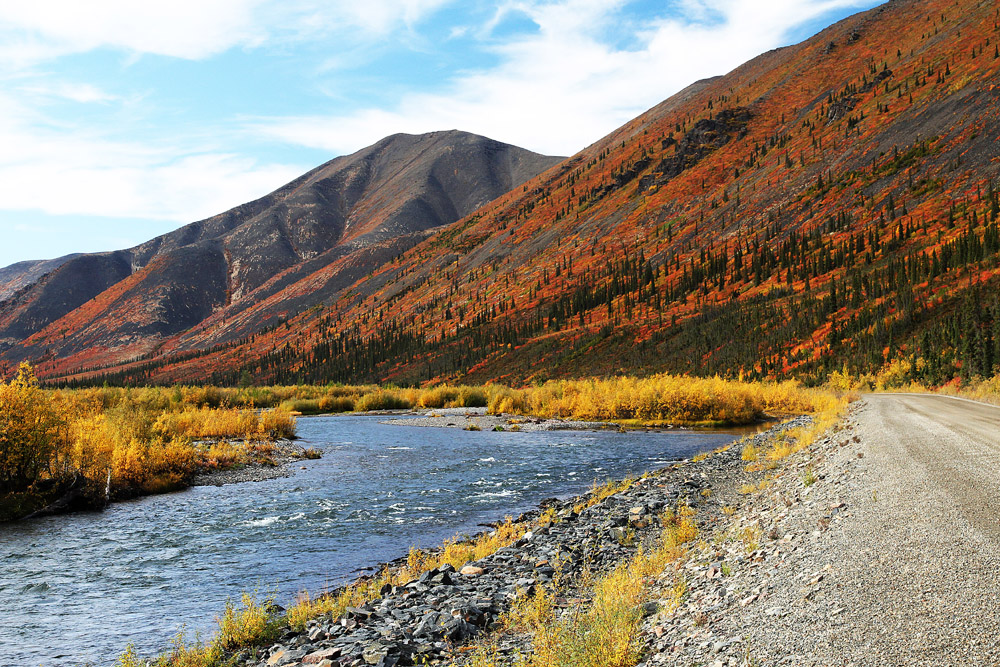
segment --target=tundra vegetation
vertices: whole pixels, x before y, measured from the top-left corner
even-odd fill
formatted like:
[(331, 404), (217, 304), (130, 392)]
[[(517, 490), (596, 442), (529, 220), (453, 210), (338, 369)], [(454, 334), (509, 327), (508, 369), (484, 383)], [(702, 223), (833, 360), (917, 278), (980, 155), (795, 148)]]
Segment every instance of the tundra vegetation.
[(211, 388), (136, 389), (100, 388), (70, 391), (41, 389), (30, 365), (22, 364), (12, 379), (0, 383), (0, 521), (27, 516), (62, 498), (68, 505), (65, 509), (99, 507), (108, 501), (184, 488), (193, 475), (252, 462), (273, 462), (277, 439), (295, 437), (295, 418), (286, 410), (255, 410), (251, 404), (224, 406)]
[[(770, 416), (827, 412), (836, 401), (831, 393), (790, 381), (779, 383), (665, 375), (554, 381), (519, 389), (500, 385), (407, 387), (369, 385), (311, 385), (229, 388), (216, 387), (124, 388), (46, 389), (40, 386), (31, 367), (24, 363), (9, 381), (0, 383), (0, 520), (26, 516), (71, 493), (76, 507), (100, 506), (107, 501), (185, 488), (193, 475), (255, 462), (273, 463), (278, 439), (295, 437), (295, 415), (404, 409), (487, 408), (489, 413), (595, 421), (614, 421), (626, 426), (750, 424)], [(849, 378), (840, 380), (845, 388), (858, 382)]]

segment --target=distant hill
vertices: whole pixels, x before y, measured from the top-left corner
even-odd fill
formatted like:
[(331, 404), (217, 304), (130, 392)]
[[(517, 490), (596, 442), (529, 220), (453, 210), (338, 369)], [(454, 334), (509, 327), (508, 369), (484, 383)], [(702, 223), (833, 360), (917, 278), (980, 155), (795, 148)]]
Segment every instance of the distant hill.
[(218, 383), (375, 380), (408, 383), (440, 379), (528, 381), (557, 377), (662, 371), (818, 379), (835, 370), (876, 370), (933, 382), (993, 373), (1000, 363), (1000, 303), (998, 143), (1000, 133), (1000, 12), (994, 3), (965, 0), (897, 0), (839, 22), (800, 44), (766, 53), (721, 77), (696, 83), (563, 162), (434, 234), (387, 252), (392, 261), (368, 262), (344, 279), (344, 290), (310, 310), (291, 309), (278, 326), (227, 339), (228, 320), (176, 334), (140, 360), (100, 370), (86, 354), (58, 347), (63, 320), (24, 347), (39, 358), (48, 345), (58, 352), (41, 367), (50, 378), (127, 382), (213, 381)]
[(0, 270), (0, 337), (8, 358), (73, 358), (78, 364), (112, 364), (154, 351), (172, 336), (183, 335), (194, 344), (213, 344), (247, 335), (337, 296), (340, 290), (426, 237), (431, 230), (461, 218), (559, 161), (476, 135), (451, 130), (416, 136), (396, 134), (352, 155), (334, 159), (267, 196), (124, 251), (71, 256), (47, 262), (22, 263)]

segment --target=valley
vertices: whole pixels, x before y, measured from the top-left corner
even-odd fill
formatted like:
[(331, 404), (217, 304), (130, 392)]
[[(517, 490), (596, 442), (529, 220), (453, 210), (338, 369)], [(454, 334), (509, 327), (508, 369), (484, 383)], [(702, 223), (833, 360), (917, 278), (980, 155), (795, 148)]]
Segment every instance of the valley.
[[(849, 17), (841, 3), (797, 3), (811, 34), (835, 8), (838, 21), (797, 43), (767, 51), (728, 72), (696, 81), (636, 116), (660, 91), (558, 157), (460, 130), (424, 131), (432, 110), (448, 125), (488, 98), (502, 115), (514, 88), (457, 96), (486, 63), (561, 35), (559, 81), (593, 65), (609, 79), (635, 80), (609, 59), (570, 61), (571, 43), (629, 62), (680, 15), (692, 31), (727, 30), (725, 17), (753, 3), (686, 3), (639, 30), (646, 3), (606, 3), (634, 34), (613, 45), (577, 25), (601, 19), (578, 7), (555, 26), (533, 2), (501, 7), (485, 25), (432, 26), (426, 16), (460, 11), (450, 3), (406, 3), (404, 26), (359, 26), (342, 44), (318, 28), (323, 18), (294, 3), (295, 27), (222, 30), (243, 40), (217, 48), (250, 71), (316, 39), (349, 50), (282, 79), (311, 82), (306, 90), (227, 119), (197, 155), (144, 171), (156, 150), (111, 152), (129, 164), (99, 169), (208, 199), (192, 182), (209, 166), (276, 180), (231, 202), (176, 220), (170, 205), (137, 206), (126, 189), (106, 193), (105, 211), (186, 225), (125, 247), (0, 266), (0, 601), (14, 619), (0, 628), (0, 663), (110, 667), (590, 667), (1000, 664), (995, 577), (1000, 551), (1000, 7), (982, 0), (893, 0)], [(375, 97), (403, 96), (395, 112), (356, 107), (345, 62), (380, 63), (396, 47), (412, 50)], [(94, 86), (27, 86), (17, 94), (46, 104), (100, 104), (123, 123), (146, 94), (104, 95)], [(180, 60), (191, 67), (220, 55), (103, 46), (123, 53), (115, 78)], [(46, 183), (45, 215), (53, 221), (75, 196), (92, 207), (87, 179), (59, 168)], [(433, 92), (405, 95), (404, 81), (455, 65), (455, 44), (482, 49)], [(182, 75), (156, 105), (179, 117), (196, 90)], [(575, 90), (558, 110), (567, 125), (591, 127), (581, 97)], [(524, 121), (543, 139), (541, 100), (525, 92)], [(234, 137), (258, 147), (256, 157), (208, 154)], [(271, 118), (271, 105), (303, 114), (316, 98), (340, 113)], [(320, 164), (353, 131), (371, 145)], [(37, 185), (31, 163), (6, 194)], [(73, 142), (71, 162), (82, 161), (91, 144)], [(246, 11), (289, 12), (262, 0)], [(293, 171), (278, 160), (309, 154)], [(378, 50), (353, 50), (377, 33)], [(370, 19), (385, 7), (355, 8)]]

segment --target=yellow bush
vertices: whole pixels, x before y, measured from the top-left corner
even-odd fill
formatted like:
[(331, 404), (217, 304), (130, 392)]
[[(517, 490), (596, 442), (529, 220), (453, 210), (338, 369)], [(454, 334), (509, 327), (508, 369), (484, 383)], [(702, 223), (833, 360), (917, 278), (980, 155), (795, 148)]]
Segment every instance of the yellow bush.
[(652, 423), (699, 424), (725, 423), (730, 424), (752, 423), (766, 415), (810, 413), (826, 409), (834, 397), (826, 391), (802, 388), (797, 382), (767, 383), (724, 380), (720, 378), (694, 378), (682, 376), (658, 375), (647, 378), (621, 378), (562, 381), (550, 381), (539, 387), (532, 387), (521, 390), (494, 389), (489, 397), (488, 407), (491, 414), (510, 413), (574, 419)]
[(50, 395), (40, 389), (31, 367), (22, 363), (15, 377), (8, 383), (0, 383), (0, 488), (9, 491), (24, 491), (36, 481), (59, 471), (59, 458), (65, 444), (65, 419)]
[(293, 437), (295, 430), (295, 418), (286, 410), (259, 411), (243, 409), (188, 409), (181, 412), (166, 412), (158, 416), (153, 426), (154, 432), (164, 437), (179, 436), (195, 439), (235, 438), (266, 440), (281, 437)]
[(360, 412), (380, 410), (407, 409), (411, 408), (412, 404), (404, 397), (395, 392), (380, 389), (360, 396), (355, 402), (355, 410)]

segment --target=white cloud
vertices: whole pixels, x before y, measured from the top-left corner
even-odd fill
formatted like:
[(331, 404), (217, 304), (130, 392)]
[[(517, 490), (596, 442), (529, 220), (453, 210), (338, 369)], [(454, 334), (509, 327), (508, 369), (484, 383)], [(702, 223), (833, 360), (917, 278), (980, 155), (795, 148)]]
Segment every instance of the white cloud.
[(109, 93), (91, 84), (71, 82), (57, 82), (55, 83), (39, 83), (22, 86), (18, 91), (26, 95), (67, 100), (82, 104), (105, 103), (119, 101), (119, 97)]
[(338, 33), (351, 39), (379, 37), (398, 27), (413, 25), (452, 0), (208, 0), (33, 0), (29, 2), (0, 2), (0, 62), (20, 66), (105, 47), (140, 54), (152, 54), (188, 59), (203, 59), (239, 46), (252, 47), (284, 40), (314, 39), (318, 36)]
[(501, 62), (493, 69), (461, 74), (436, 93), (413, 92), (402, 97), (393, 109), (364, 109), (341, 115), (288, 117), (259, 120), (253, 128), (277, 139), (338, 152), (355, 150), (395, 131), (416, 133), (457, 127), (547, 153), (572, 154), (697, 79), (724, 73), (764, 51), (780, 45), (791, 30), (831, 10), (872, 5), (866, 0), (685, 0), (683, 17), (665, 18), (635, 28), (634, 40), (641, 46), (630, 50), (610, 46), (604, 36), (621, 25), (619, 10), (626, 0), (563, 0), (552, 2), (526, 0), (504, 4), (489, 24), (494, 25), (505, 12), (522, 12), (539, 26), (539, 31), (493, 47)]
[[(73, 79), (66, 71), (45, 67), (52, 59), (102, 48), (124, 51), (132, 60), (148, 53), (197, 61), (234, 48), (286, 48), (292, 41), (335, 46), (315, 49), (320, 60), (357, 68), (354, 58), (402, 41), (424, 46), (423, 23), (454, 0), (92, 0), (37, 0), (0, 4), (0, 210), (184, 223), (214, 214), (269, 192), (313, 165), (270, 164), (245, 155), (243, 146), (263, 138), (340, 153), (356, 150), (394, 132), (423, 132), (457, 127), (551, 154), (572, 154), (694, 80), (727, 71), (759, 53), (781, 44), (790, 30), (832, 9), (872, 4), (872, 0), (679, 0), (682, 16), (638, 23), (627, 21), (621, 11), (631, 0), (501, 0), (492, 16), (478, 26), (450, 25), (451, 38), (474, 39), (497, 59), (494, 67), (457, 72), (435, 92), (419, 91), (420, 80), (392, 106), (363, 108), (339, 114), (260, 118), (233, 131), (231, 119), (206, 116), (200, 137), (158, 124), (146, 135), (158, 115), (143, 107), (145, 90), (119, 90), (115, 79), (100, 81), (111, 90)], [(105, 126), (91, 116), (48, 116), (66, 110), (60, 100), (102, 106)], [(514, 36), (499, 37), (506, 18), (528, 17), (539, 29)]]
[(0, 201), (5, 211), (34, 210), (53, 215), (88, 215), (187, 222), (212, 215), (264, 194), (306, 171), (303, 165), (260, 164), (253, 159), (233, 154), (213, 145), (201, 146), (165, 143), (161, 145), (123, 142), (60, 125), (39, 123), (36, 110), (21, 106), (14, 99), (0, 95), (0, 144), (5, 148), (0, 154)]
[(32, 45), (37, 58), (89, 51), (101, 47), (119, 48), (140, 53), (149, 53), (184, 58), (202, 58), (240, 44), (249, 43), (261, 37), (260, 29), (253, 24), (253, 11), (262, 0), (142, 0), (92, 0), (84, 3), (74, 0), (34, 0), (30, 2), (7, 2), (0, 4), (0, 27), (21, 36), (25, 43)]

